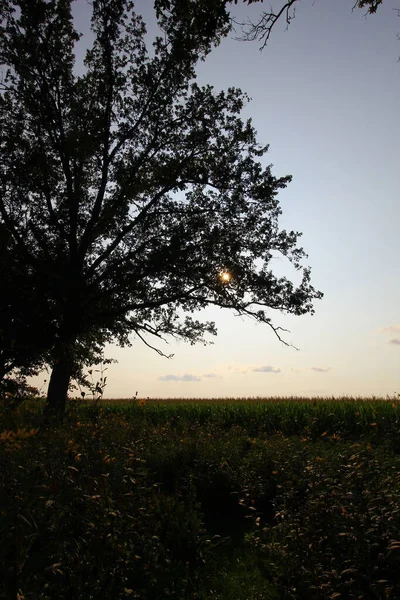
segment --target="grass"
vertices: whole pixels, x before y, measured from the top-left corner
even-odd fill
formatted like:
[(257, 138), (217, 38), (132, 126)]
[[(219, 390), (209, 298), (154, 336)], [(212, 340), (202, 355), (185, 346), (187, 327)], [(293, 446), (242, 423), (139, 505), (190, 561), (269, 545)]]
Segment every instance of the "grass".
[(87, 402), (70, 402), (65, 423), (52, 429), (41, 427), (41, 402), (29, 401), (11, 412), (4, 403), (0, 415), (0, 567), (5, 576), (0, 595), (8, 600), (124, 598), (224, 599), (393, 599), (400, 598), (400, 402), (395, 399), (278, 399), (103, 401), (99, 408)]

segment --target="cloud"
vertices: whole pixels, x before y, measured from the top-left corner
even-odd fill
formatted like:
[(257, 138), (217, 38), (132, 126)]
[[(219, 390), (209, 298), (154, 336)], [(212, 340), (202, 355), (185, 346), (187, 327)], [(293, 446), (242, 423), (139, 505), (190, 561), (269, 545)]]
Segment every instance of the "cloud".
[(282, 371), (278, 368), (277, 368), (270, 366), (259, 366), (261, 367), (256, 367), (252, 369), (252, 372), (267, 373), (272, 373), (277, 374), (275, 373), (279, 373)]
[(390, 335), (400, 335), (400, 325), (392, 325), (380, 329), (379, 331), (382, 333)]
[(186, 373), (187, 374), (180, 375), (176, 375), (170, 374), (162, 376), (159, 377), (158, 380), (163, 381), (187, 382), (196, 382), (201, 381), (201, 378), (197, 376), (192, 374)]
[(234, 365), (233, 366), (229, 366), (226, 368), (230, 371), (232, 371), (236, 374), (246, 374), (250, 371), (249, 367), (241, 367)]
[(384, 327), (379, 330), (379, 333), (381, 333), (388, 336), (395, 336), (387, 340), (387, 343), (394, 345), (400, 345), (400, 325), (389, 325), (391, 326)]
[(315, 372), (321, 373), (325, 373), (329, 371), (330, 371), (330, 367), (323, 368), (319, 367), (311, 367), (311, 370)]
[(207, 378), (221, 378), (221, 375), (219, 375), (215, 373), (205, 373), (201, 376)]
[(267, 365), (258, 365), (253, 363), (248, 365), (244, 364), (234, 364), (220, 365), (221, 368), (228, 371), (228, 375), (234, 374), (235, 375), (245, 375), (256, 372), (261, 373), (280, 373), (282, 369)]

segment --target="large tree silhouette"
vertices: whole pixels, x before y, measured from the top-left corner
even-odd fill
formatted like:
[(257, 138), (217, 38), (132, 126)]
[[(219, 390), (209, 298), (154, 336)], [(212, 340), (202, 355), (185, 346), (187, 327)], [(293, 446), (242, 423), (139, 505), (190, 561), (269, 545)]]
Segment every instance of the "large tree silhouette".
[[(197, 321), (191, 314), (209, 305), (222, 306), (266, 324), (280, 337), (280, 329), (272, 323), (270, 308), (298, 315), (313, 312), (313, 300), (322, 296), (310, 283), (310, 269), (300, 266), (305, 253), (297, 246), (299, 233), (280, 231), (277, 192), (289, 182), (290, 177), (274, 178), (269, 166), (263, 166), (267, 146), (258, 145), (252, 124), (239, 118), (246, 96), (236, 88), (215, 94), (213, 87), (195, 84), (195, 67), (229, 31), (229, 16), (223, 3), (207, 0), (156, 0), (155, 5), (160, 32), (149, 52), (145, 44), (145, 26), (130, 0), (93, 0), (91, 24), (94, 40), (78, 72), (73, 48), (80, 37), (73, 25), (70, 0), (1, 0), (0, 61), (3, 65), (0, 101), (0, 222), (12, 240), (14, 252), (28, 267), (38, 294), (42, 293), (55, 332), (48, 353), (52, 369), (47, 400), (48, 413), (63, 414), (69, 382), (76, 369), (107, 342), (129, 343), (131, 333), (152, 345), (151, 338), (172, 335), (194, 343), (215, 332), (214, 323)], [(303, 274), (298, 285), (274, 275), (270, 266), (273, 251), (283, 254)], [(223, 270), (231, 275), (229, 282), (220, 276)]]

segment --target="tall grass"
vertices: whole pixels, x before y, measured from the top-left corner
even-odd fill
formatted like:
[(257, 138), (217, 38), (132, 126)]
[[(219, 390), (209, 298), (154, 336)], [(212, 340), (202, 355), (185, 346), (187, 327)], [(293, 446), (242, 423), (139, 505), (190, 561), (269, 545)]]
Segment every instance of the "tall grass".
[(29, 400), (12, 411), (0, 406), (0, 571), (5, 574), (0, 584), (0, 596), (10, 600), (110, 600), (128, 598), (155, 600), (162, 598), (210, 600), (325, 600), (329, 598), (395, 600), (400, 597), (400, 403), (397, 399), (353, 398), (333, 399), (229, 399), (222, 400), (104, 400), (98, 405), (85, 401), (69, 401), (64, 423), (44, 428), (40, 422), (44, 401)]

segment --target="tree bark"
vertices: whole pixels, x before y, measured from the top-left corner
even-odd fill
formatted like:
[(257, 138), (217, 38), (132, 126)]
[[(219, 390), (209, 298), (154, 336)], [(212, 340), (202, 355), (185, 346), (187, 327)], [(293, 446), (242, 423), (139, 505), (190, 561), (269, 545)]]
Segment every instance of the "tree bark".
[(47, 400), (45, 410), (45, 418), (54, 418), (62, 420), (65, 412), (68, 390), (73, 368), (73, 362), (66, 356), (61, 356), (54, 363), (50, 378), (47, 396)]
[(46, 405), (45, 410), (45, 420), (53, 419), (62, 420), (65, 412), (70, 380), (73, 373), (75, 361), (74, 358), (74, 349), (77, 336), (73, 329), (74, 318), (65, 316), (60, 331), (60, 336), (58, 342), (48, 388)]

